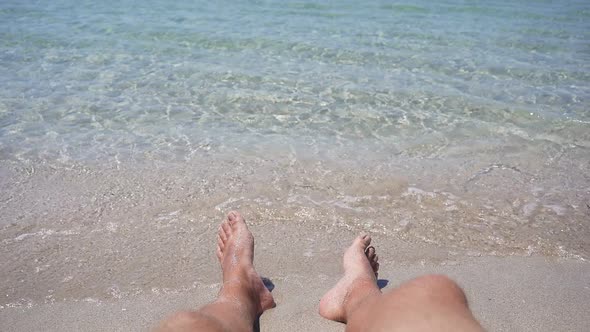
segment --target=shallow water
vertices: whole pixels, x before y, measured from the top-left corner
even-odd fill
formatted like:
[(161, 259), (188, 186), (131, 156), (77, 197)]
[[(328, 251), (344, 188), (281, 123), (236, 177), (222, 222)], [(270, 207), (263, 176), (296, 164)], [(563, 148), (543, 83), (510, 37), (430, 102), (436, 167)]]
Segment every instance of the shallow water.
[[(170, 270), (182, 271), (187, 267), (165, 254), (179, 249), (179, 244), (197, 245), (182, 235), (207, 234), (222, 211), (240, 207), (261, 226), (291, 225), (312, 231), (348, 232), (366, 230), (390, 240), (432, 246), (449, 255), (539, 255), (587, 260), (590, 256), (590, 111), (590, 4), (582, 1), (550, 1), (465, 3), (460, 1), (396, 3), (239, 1), (230, 5), (198, 1), (159, 1), (127, 1), (3, 1), (0, 5), (0, 193), (3, 258), (12, 268), (6, 274), (7, 279), (82, 284), (95, 282), (95, 289), (108, 293), (112, 282), (88, 281), (99, 272), (110, 271), (130, 287), (139, 278), (144, 288), (162, 288), (165, 279), (178, 289), (186, 287), (188, 280), (159, 275), (150, 280), (125, 271), (130, 262), (156, 262)], [(34, 297), (36, 288), (7, 285), (12, 300)], [(72, 286), (61, 286), (69, 296), (91, 296)], [(47, 263), (38, 260), (40, 252), (53, 252)], [(88, 243), (96, 242), (98, 253), (88, 253)], [(169, 241), (172, 236), (181, 238), (177, 244)]]
[(465, 140), (480, 139), (484, 145), (524, 138), (528, 144), (544, 141), (588, 147), (589, 44), (590, 6), (582, 2), (537, 2), (526, 4), (498, 1), (475, 5), (458, 2), (399, 4), (384, 4), (379, 2), (326, 4), (311, 2), (238, 2), (232, 6), (189, 1), (104, 2), (58, 1), (48, 3), (9, 1), (0, 6), (2, 80), (0, 155), (5, 159), (32, 160), (108, 160), (142, 156), (188, 158), (204, 144), (227, 144), (241, 148), (274, 139), (324, 141), (328, 144), (364, 144), (364, 140), (397, 148), (399, 152), (426, 158), (448, 153), (448, 145), (469, 146)]

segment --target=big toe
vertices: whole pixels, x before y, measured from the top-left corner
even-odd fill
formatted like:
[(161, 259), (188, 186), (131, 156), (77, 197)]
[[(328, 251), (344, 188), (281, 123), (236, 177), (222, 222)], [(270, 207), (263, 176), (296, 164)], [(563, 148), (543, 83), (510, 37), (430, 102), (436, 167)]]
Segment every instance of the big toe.
[(370, 244), (372, 239), (371, 238), (368, 234), (362, 234), (358, 236), (357, 236), (353, 242), (353, 246), (355, 246), (361, 248), (363, 251), (363, 253)]
[(242, 215), (237, 211), (233, 210), (228, 213), (228, 220), (232, 222), (243, 221), (244, 221), (244, 219)]
[(235, 211), (232, 211), (228, 213), (227, 217), (228, 223), (232, 226), (240, 225), (241, 224), (245, 225), (245, 220), (241, 214), (239, 212)]
[(367, 256), (366, 251), (371, 242), (371, 237), (367, 234), (361, 234), (355, 238), (351, 246), (347, 250), (344, 255), (343, 259), (344, 265), (345, 270), (350, 269), (356, 269), (359, 267), (365, 267), (371, 268), (370, 261)]

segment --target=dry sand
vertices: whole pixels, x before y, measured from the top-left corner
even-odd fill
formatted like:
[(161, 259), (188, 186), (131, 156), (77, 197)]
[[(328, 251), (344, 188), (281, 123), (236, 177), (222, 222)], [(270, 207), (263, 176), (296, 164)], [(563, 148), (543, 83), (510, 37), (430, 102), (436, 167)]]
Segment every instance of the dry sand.
[[(479, 320), (489, 331), (587, 331), (590, 321), (588, 306), (590, 299), (590, 265), (582, 262), (564, 260), (550, 261), (540, 258), (504, 258), (482, 257), (454, 265), (419, 265), (396, 267), (392, 259), (384, 259), (382, 275), (389, 283), (384, 290), (391, 289), (403, 281), (425, 273), (446, 273), (458, 281), (466, 290), (471, 307)], [(0, 316), (3, 331), (124, 331), (147, 330), (168, 314), (180, 309), (194, 308), (211, 300), (217, 292), (217, 287), (204, 287), (181, 293), (141, 295), (97, 303), (81, 301), (67, 301), (27, 308), (1, 309)], [(260, 320), (260, 331), (344, 331), (344, 325), (323, 320), (317, 313), (318, 301), (322, 294), (337, 278), (335, 271), (326, 271), (326, 275), (307, 274), (308, 266), (301, 266), (300, 273), (275, 278), (271, 278), (275, 286), (273, 293), (278, 303), (277, 307), (264, 314)], [(287, 248), (278, 250), (276, 254), (286, 258), (291, 257)], [(281, 271), (266, 271), (268, 275), (279, 274)]]

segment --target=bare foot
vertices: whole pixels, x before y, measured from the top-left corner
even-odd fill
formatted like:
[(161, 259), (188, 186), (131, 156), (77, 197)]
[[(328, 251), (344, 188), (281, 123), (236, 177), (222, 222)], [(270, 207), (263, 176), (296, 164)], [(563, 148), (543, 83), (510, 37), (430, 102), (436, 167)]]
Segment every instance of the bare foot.
[(333, 288), (326, 293), (320, 301), (319, 314), (325, 318), (332, 320), (346, 323), (347, 319), (347, 314), (369, 295), (380, 294), (377, 284), (377, 275), (379, 267), (378, 258), (375, 252), (375, 248), (369, 245), (371, 241), (370, 235), (359, 235), (353, 242), (344, 254), (343, 262), (344, 268), (344, 275)]
[[(253, 300), (256, 306), (256, 311), (259, 316), (266, 310), (276, 306), (271, 293), (264, 285), (262, 280), (259, 275), (255, 270), (253, 265), (254, 247), (254, 239), (243, 218), (238, 212), (232, 211), (220, 225), (217, 240), (218, 245), (216, 254), (220, 262), (223, 274), (223, 286), (220, 293), (220, 297), (224, 296), (224, 292), (231, 292), (237, 288), (239, 292), (246, 294), (248, 298)], [(229, 297), (235, 297), (235, 294), (225, 294)]]

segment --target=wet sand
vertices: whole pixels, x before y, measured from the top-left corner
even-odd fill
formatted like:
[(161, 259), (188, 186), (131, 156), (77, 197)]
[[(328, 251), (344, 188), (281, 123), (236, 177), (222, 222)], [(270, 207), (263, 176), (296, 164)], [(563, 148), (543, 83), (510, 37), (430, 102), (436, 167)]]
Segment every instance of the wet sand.
[[(590, 299), (587, 224), (582, 222), (585, 217), (583, 180), (570, 192), (531, 193), (524, 171), (486, 166), (487, 160), (442, 177), (443, 165), (436, 165), (424, 160), (414, 161), (423, 168), (407, 163), (368, 163), (365, 169), (349, 167), (345, 161), (333, 164), (300, 158), (265, 159), (257, 156), (231, 159), (218, 156), (175, 165), (160, 163), (109, 167), (78, 164), (32, 164), (5, 162), (0, 166), (0, 209), (0, 259), (1, 273), (0, 329), (4, 331), (146, 330), (175, 310), (195, 308), (212, 300), (219, 288), (220, 272), (214, 253), (216, 228), (226, 212), (236, 208), (244, 214), (256, 239), (256, 269), (275, 284), (273, 292), (278, 306), (261, 317), (260, 328), (264, 331), (342, 331), (341, 325), (323, 320), (316, 312), (321, 295), (339, 279), (341, 254), (358, 232), (369, 231), (378, 249), (382, 268), (380, 276), (388, 281), (387, 290), (413, 277), (430, 272), (447, 273), (464, 286), (476, 316), (488, 330), (513, 331), (583, 331), (590, 323), (585, 311)], [(530, 185), (550, 190), (552, 182), (564, 180), (538, 176), (544, 180)], [(532, 197), (535, 205), (526, 202)]]

